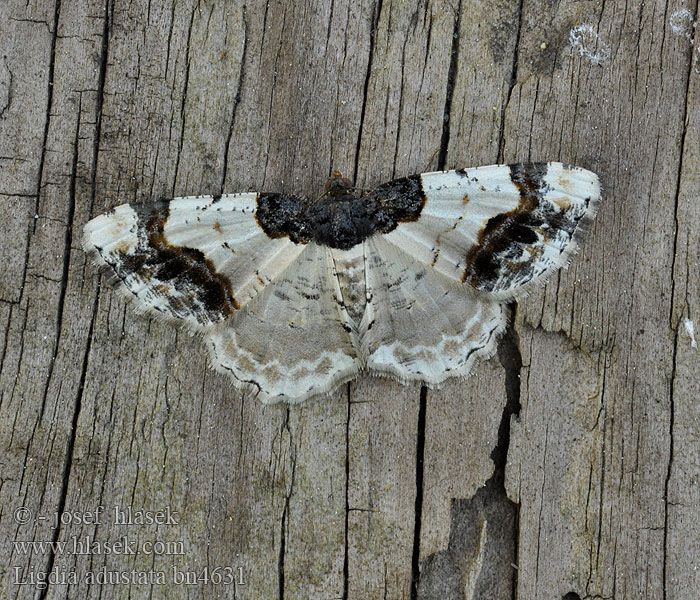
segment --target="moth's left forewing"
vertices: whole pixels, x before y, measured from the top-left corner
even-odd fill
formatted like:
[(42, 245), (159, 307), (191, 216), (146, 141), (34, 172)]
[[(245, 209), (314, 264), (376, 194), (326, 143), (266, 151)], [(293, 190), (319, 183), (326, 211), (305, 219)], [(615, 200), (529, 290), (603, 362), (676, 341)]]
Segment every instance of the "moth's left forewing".
[(260, 226), (256, 217), (257, 199), (259, 194), (250, 193), (225, 195), (220, 197), (176, 198), (170, 202), (168, 220), (165, 225), (164, 232), (171, 244), (180, 247), (191, 247), (200, 250), (205, 258), (211, 262), (217, 273), (225, 275), (239, 310), (282, 273), (301, 253), (305, 246), (295, 244), (286, 237), (270, 238)]
[(565, 264), (576, 249), (585, 229), (596, 213), (600, 198), (600, 187), (597, 176), (590, 171), (557, 163), (526, 163), (513, 165), (497, 165), (452, 171), (422, 174), (421, 180), (425, 203), (418, 220), (402, 223), (385, 237), (388, 241), (449, 278), (466, 284), (498, 301), (506, 301), (526, 293), (532, 286), (544, 283), (549, 275)]
[(84, 228), (83, 247), (98, 265), (104, 268), (118, 291), (131, 301), (136, 309), (184, 325), (198, 332), (233, 315), (264, 289), (298, 256), (303, 249), (286, 238), (272, 239), (262, 230), (255, 217), (257, 193), (244, 193), (220, 196), (186, 197), (137, 205), (124, 204), (91, 220)]

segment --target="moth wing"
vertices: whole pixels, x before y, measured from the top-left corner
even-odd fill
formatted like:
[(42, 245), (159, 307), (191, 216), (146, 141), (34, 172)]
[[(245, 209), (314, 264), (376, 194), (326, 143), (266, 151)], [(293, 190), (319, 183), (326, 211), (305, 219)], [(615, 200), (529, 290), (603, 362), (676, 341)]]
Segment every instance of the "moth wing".
[(425, 173), (420, 176), (425, 200), (419, 219), (403, 223), (384, 237), (391, 243), (454, 281), (465, 283), (497, 300), (506, 301), (520, 296), (533, 286), (542, 283), (556, 270), (567, 263), (596, 212), (600, 201), (600, 184), (596, 175), (584, 169), (551, 162), (488, 166), (447, 172)]
[(241, 385), (257, 389), (259, 398), (265, 402), (287, 401), (296, 402), (327, 393), (354, 377), (363, 365), (355, 349), (358, 342), (353, 339), (353, 328), (342, 308), (342, 298), (329, 249), (310, 242), (290, 266), (236, 315), (207, 331), (206, 340), (212, 362), (217, 369), (230, 375)]
[(224, 319), (244, 306), (282, 272), (298, 255), (302, 249), (285, 238), (273, 239), (267, 236), (255, 219), (257, 193), (246, 193), (224, 196), (185, 197), (138, 206), (124, 204), (88, 222), (84, 229), (83, 246), (96, 262), (107, 269), (121, 292), (134, 301), (137, 309), (186, 324), (197, 330)]
[(374, 236), (365, 242), (365, 264), (368, 295), (367, 305), (360, 329), (362, 343), (368, 369), (391, 376), (402, 382), (413, 380), (423, 382), (433, 388), (449, 377), (468, 375), (476, 358), (486, 358), (494, 352), (499, 334), (505, 329), (506, 319), (503, 306), (454, 281), (419, 261), (389, 242), (382, 236)]

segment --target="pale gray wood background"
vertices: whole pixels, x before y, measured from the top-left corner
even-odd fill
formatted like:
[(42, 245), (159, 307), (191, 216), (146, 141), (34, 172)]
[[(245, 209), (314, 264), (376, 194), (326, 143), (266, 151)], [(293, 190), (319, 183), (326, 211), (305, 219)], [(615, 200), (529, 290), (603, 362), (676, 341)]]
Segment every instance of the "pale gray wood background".
[[(685, 325), (688, 318), (700, 329), (700, 122), (700, 51), (696, 1), (452, 0), (325, 0), (223, 2), (219, 0), (4, 0), (0, 5), (0, 340), (0, 597), (5, 598), (467, 599), (696, 598), (700, 584), (700, 406), (697, 401), (700, 356)], [(158, 197), (265, 189), (314, 194), (334, 168), (368, 186), (412, 172), (524, 160), (562, 160), (599, 172), (605, 191), (601, 212), (570, 269), (514, 308), (514, 327), (503, 340), (498, 356), (477, 366), (473, 377), (435, 392), (364, 376), (328, 399), (297, 407), (267, 406), (232, 391), (226, 380), (206, 367), (205, 352), (189, 335), (133, 313), (87, 262), (78, 242), (84, 222), (116, 204)], [(85, 555), (39, 548), (24, 555), (16, 542), (84, 539), (182, 542), (185, 554)], [(113, 506), (176, 511), (178, 525), (115, 525)], [(245, 585), (177, 585), (172, 567), (199, 573), (232, 567)], [(89, 586), (87, 574), (164, 571), (164, 584)], [(100, 525), (40, 519), (65, 510), (80, 514), (106, 506)], [(80, 581), (73, 585), (18, 585), (51, 570)], [(570, 31), (589, 24), (579, 45), (572, 45)]]

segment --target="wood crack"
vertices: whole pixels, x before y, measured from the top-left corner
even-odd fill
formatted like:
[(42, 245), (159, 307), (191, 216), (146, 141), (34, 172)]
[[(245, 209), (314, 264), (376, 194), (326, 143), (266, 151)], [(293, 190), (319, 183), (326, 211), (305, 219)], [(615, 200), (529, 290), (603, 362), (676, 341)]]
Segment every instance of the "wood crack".
[(378, 0), (375, 6), (373, 20), (370, 27), (369, 38), (369, 47), (367, 67), (363, 88), (363, 95), (355, 153), (352, 181), (356, 184), (358, 175), (360, 153), (363, 129), (366, 112), (369, 87), (371, 77), (377, 30), (381, 15), (383, 0)]
[(350, 429), (351, 387), (349, 382), (346, 386), (346, 394), (347, 408), (346, 412), (345, 445), (346, 452), (345, 461), (345, 508), (344, 531), (344, 548), (343, 571), (343, 587), (342, 600), (348, 600), (349, 566), (349, 515), (350, 511), (349, 504), (350, 459)]
[[(292, 463), (291, 468), (291, 479), (288, 492), (285, 496), (283, 509), (280, 526), (280, 546), (278, 558), (278, 600), (284, 600), (285, 592), (285, 564), (286, 542), (286, 533), (289, 523), (289, 509), (290, 499), (292, 495), (295, 481), (296, 461), (296, 451), (294, 445), (290, 443), (292, 451), (291, 459)], [(290, 408), (287, 405), (286, 410), (285, 420), (282, 426), (282, 430), (286, 429), (289, 434), (291, 443), (291, 432), (289, 425)]]
[[(677, 328), (673, 314), (676, 303), (676, 263), (680, 230), (678, 216), (681, 188), (681, 182), (683, 173), (684, 157), (686, 153), (686, 136), (688, 128), (688, 114), (690, 98), (690, 84), (693, 72), (693, 56), (695, 45), (691, 45), (688, 60), (688, 66), (685, 93), (685, 99), (682, 120), (683, 127), (681, 133), (681, 137), (679, 145), (680, 151), (676, 180), (676, 188), (674, 198), (674, 232), (673, 247), (671, 261), (671, 271), (672, 275), (671, 286), (670, 312), (669, 317), (670, 328), (673, 330)], [(697, 13), (693, 15), (693, 22), (696, 22), (698, 16)], [(700, 43), (700, 36), (696, 36), (695, 44)]]
[(75, 215), (77, 167), (79, 150), (78, 146), (82, 107), (82, 94), (80, 94), (78, 104), (75, 132), (73, 143), (73, 157), (69, 185), (69, 205), (64, 237), (62, 276), (60, 282), (60, 291), (57, 306), (56, 338), (46, 378), (40, 411), (37, 419), (37, 423), (43, 419), (49, 389), (53, 377), (53, 373), (62, 337), (62, 328), (69, 275), (72, 241), (72, 226)]
[(112, 11), (114, 0), (105, 0), (104, 12), (105, 11), (101, 43), (100, 60), (98, 75), (95, 128), (91, 169), (90, 194), (90, 204), (88, 208), (88, 214), (91, 215), (93, 211), (96, 194), (97, 167), (100, 143), (102, 132), (102, 120), (104, 104), (106, 75), (108, 60), (110, 25), (110, 1), (112, 2)]
[(669, 492), (671, 479), (673, 475), (674, 447), (675, 405), (675, 382), (677, 366), (677, 352), (679, 340), (678, 339), (680, 326), (675, 329), (672, 362), (672, 368), (669, 387), (669, 455), (667, 469), (664, 484), (664, 516), (663, 539), (663, 558), (662, 562), (663, 576), (663, 600), (667, 600), (668, 584), (669, 578), (667, 561), (669, 553), (668, 548), (669, 512)]
[[(512, 564), (517, 566), (518, 562), (520, 530), (519, 526), (520, 518), (519, 512), (520, 506), (512, 502), (508, 497), (505, 485), (505, 474), (510, 443), (510, 434), (511, 422), (514, 417), (519, 417), (521, 409), (521, 383), (520, 376), (523, 364), (518, 335), (512, 324), (515, 320), (518, 305), (514, 303), (511, 308), (510, 325), (501, 339), (498, 348), (498, 358), (505, 372), (505, 381), (506, 401), (498, 431), (498, 441), (491, 454), (491, 458), (494, 464), (494, 472), (489, 481), (494, 485), (496, 492), (513, 505), (514, 522), (512, 524), (513, 558)], [(512, 574), (511, 592), (512, 600), (516, 600), (518, 596), (518, 569), (514, 568)]]
[(523, 4), (524, 0), (520, 0), (518, 10), (516, 36), (514, 48), (513, 59), (508, 90), (505, 101), (502, 106), (498, 140), (498, 146), (497, 163), (504, 163), (505, 130), (505, 119), (507, 107), (509, 106), (513, 90), (517, 81), (519, 54), (520, 39), (522, 26), (523, 12)]
[[(53, 105), (54, 78), (56, 51), (56, 44), (58, 36), (58, 25), (61, 6), (61, 0), (56, 0), (54, 7), (53, 33), (51, 43), (51, 48), (49, 54), (48, 76), (47, 87), (48, 85), (46, 112), (43, 135), (42, 146), (37, 177), (37, 183), (34, 207), (34, 214), (38, 214), (40, 194), (41, 194), (45, 159), (47, 150), (48, 137)], [(22, 275), (21, 280), (26, 282), (27, 276), (27, 271), (29, 266), (31, 247), (31, 238), (26, 244)], [(32, 232), (30, 237), (36, 234), (37, 219), (34, 219), (32, 226)], [(21, 301), (24, 294), (25, 286), (22, 285), (19, 301)]]
[(231, 115), (231, 119), (224, 148), (223, 165), (221, 184), (219, 188), (219, 193), (223, 194), (226, 181), (230, 146), (237, 114), (237, 110), (241, 100), (241, 92), (245, 75), (248, 41), (248, 27), (246, 9), (245, 3), (242, 8), (243, 32), (243, 47), (240, 62), (240, 69), (238, 77), (236, 95), (234, 99)]
[[(5, 97), (0, 108), (0, 119), (2, 119), (8, 109), (11, 105), (13, 100), (13, 94), (14, 90), (13, 86), (14, 78), (13, 73), (9, 66), (7, 61), (7, 57), (3, 57), (4, 62), (4, 66), (9, 76), (8, 80), (6, 84), (6, 92)], [(12, 157), (2, 157), (11, 160), (15, 159)]]
[(445, 103), (443, 114), (443, 122), (439, 153), (438, 157), (437, 170), (445, 170), (450, 137), (450, 128), (453, 105), (454, 90), (458, 66), (460, 35), (462, 4), (462, 0), (459, 0), (457, 11), (454, 20), (452, 43), (446, 88)]
[(197, 8), (193, 8), (187, 34), (187, 40), (185, 45), (186, 49), (186, 64), (185, 77), (183, 85), (182, 97), (180, 109), (180, 125), (181, 129), (175, 166), (175, 176), (173, 179), (173, 185), (171, 191), (171, 196), (175, 196), (175, 187), (177, 183), (181, 156), (184, 143), (185, 134), (186, 112), (186, 104), (188, 91), (191, 63), (190, 55), (191, 47), (191, 37), (196, 9)]
[(427, 387), (422, 385), (420, 393), (420, 401), (417, 426), (416, 447), (416, 490), (414, 507), (414, 516), (415, 514), (413, 545), (411, 567), (411, 600), (418, 600), (418, 589), (420, 577), (420, 547), (423, 495), (425, 439), (427, 404)]
[[(60, 516), (65, 510), (70, 476), (74, 460), (74, 453), (76, 434), (78, 426), (78, 422), (82, 406), (82, 398), (85, 385), (92, 343), (92, 336), (97, 316), (98, 302), (98, 296), (96, 295), (93, 302), (92, 315), (87, 336), (87, 342), (82, 361), (80, 375), (73, 412), (70, 432), (65, 454), (61, 487), (58, 507), (56, 511)], [(61, 533), (61, 524), (54, 529), (46, 572), (50, 573), (53, 569), (55, 558), (55, 547)], [(45, 600), (52, 585), (47, 585), (40, 593), (39, 600)], [(43, 410), (45, 402), (41, 405)], [(51, 381), (49, 376), (46, 381)]]

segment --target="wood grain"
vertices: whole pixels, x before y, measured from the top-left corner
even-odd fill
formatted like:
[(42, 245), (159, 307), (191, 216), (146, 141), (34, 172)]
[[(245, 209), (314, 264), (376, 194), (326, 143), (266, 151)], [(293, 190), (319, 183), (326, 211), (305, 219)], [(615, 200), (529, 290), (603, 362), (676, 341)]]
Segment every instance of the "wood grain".
[[(699, 354), (688, 325), (700, 340), (700, 167), (698, 6), (673, 0), (636, 3), (560, 0), (281, 1), (107, 0), (7, 0), (0, 4), (0, 294), (0, 592), (2, 598), (275, 598), (326, 599), (695, 598), (700, 582), (700, 471)], [(186, 333), (134, 313), (87, 261), (78, 242), (85, 221), (117, 204), (163, 197), (263, 189), (314, 195), (334, 168), (366, 187), (413, 172), (525, 160), (563, 160), (598, 172), (605, 188), (602, 209), (572, 266), (517, 305), (497, 357), (477, 365), (472, 376), (434, 391), (363, 376), (325, 400), (298, 406), (264, 406), (251, 397), (235, 393), (223, 377), (208, 369), (200, 342)], [(116, 524), (114, 508), (162, 511), (175, 516), (170, 523)], [(125, 537), (141, 549), (138, 553), (72, 552), (72, 542), (114, 543)], [(26, 548), (16, 542), (66, 542), (67, 546)], [(37, 586), (40, 574), (54, 571), (60, 580)], [(81, 518), (104, 506), (99, 524)], [(90, 584), (90, 577), (112, 577), (106, 585)], [(203, 582), (216, 573), (236, 580)]]

